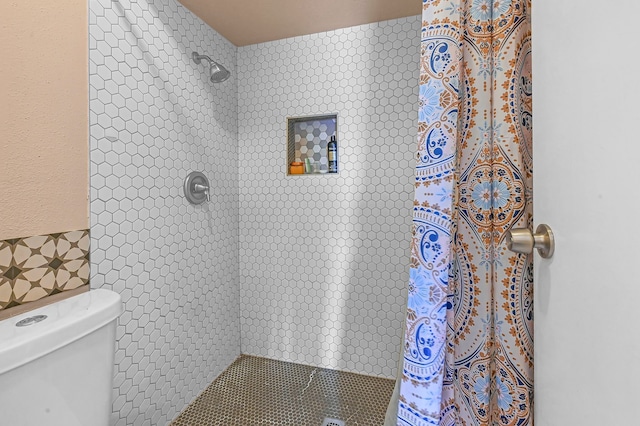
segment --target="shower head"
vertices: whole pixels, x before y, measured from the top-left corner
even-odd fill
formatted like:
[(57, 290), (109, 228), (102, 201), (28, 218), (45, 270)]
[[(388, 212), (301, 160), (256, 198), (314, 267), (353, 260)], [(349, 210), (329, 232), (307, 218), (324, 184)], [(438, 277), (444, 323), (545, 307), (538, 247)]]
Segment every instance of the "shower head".
[(210, 68), (210, 81), (213, 83), (218, 83), (222, 82), (226, 80), (230, 77), (230, 72), (225, 67), (220, 64), (216, 62), (212, 62)]
[(208, 56), (204, 55), (200, 55), (196, 52), (192, 52), (192, 59), (196, 64), (200, 64), (202, 60), (208, 61), (210, 68), (210, 81), (213, 83), (218, 83), (222, 82), (226, 80), (230, 77), (230, 72), (224, 66), (217, 62), (213, 60)]

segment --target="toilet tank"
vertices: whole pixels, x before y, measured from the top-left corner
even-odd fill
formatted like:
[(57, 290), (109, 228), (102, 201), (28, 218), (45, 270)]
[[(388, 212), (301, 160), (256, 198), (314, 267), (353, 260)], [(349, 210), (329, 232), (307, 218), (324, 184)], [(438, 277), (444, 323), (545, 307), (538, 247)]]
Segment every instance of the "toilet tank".
[(120, 296), (112, 291), (97, 289), (49, 305), (0, 322), (0, 425), (17, 426), (108, 426), (110, 417), (115, 345), (115, 334), (116, 320), (123, 310)]

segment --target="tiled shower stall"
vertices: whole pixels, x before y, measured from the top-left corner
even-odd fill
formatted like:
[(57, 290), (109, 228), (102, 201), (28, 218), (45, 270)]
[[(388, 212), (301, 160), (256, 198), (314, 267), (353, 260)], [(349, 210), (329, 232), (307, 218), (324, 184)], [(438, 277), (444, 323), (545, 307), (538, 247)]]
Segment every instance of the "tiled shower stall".
[[(115, 290), (122, 295), (126, 310), (118, 322), (113, 425), (167, 424), (241, 353), (388, 378), (395, 377), (408, 271), (416, 129), (420, 19), (413, 17), (237, 48), (173, 0), (141, 1), (90, 0), (91, 285)], [(287, 176), (287, 117), (338, 114), (339, 174)], [(202, 171), (212, 183), (211, 202), (198, 206), (189, 205), (182, 193), (183, 178), (192, 170)], [(192, 50), (210, 56), (232, 71), (231, 79), (219, 84), (210, 84), (206, 68), (191, 61)]]

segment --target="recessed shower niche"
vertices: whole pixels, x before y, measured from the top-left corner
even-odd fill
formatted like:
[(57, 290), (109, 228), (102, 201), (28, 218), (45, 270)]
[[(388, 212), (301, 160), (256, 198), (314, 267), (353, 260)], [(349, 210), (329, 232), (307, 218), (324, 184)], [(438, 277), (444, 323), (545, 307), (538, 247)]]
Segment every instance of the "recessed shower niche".
[(337, 122), (337, 114), (319, 115), (287, 118), (287, 171), (289, 175), (338, 173)]

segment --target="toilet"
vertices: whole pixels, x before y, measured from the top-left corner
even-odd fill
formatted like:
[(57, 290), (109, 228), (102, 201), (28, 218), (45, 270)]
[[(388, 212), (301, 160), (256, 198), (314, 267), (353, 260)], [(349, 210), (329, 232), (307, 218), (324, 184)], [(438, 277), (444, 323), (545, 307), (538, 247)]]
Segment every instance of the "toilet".
[(111, 402), (115, 347), (116, 318), (122, 313), (121, 297), (116, 293), (102, 289), (96, 289), (51, 304), (5, 320), (0, 321), (0, 424), (15, 426), (108, 426), (111, 412)]

